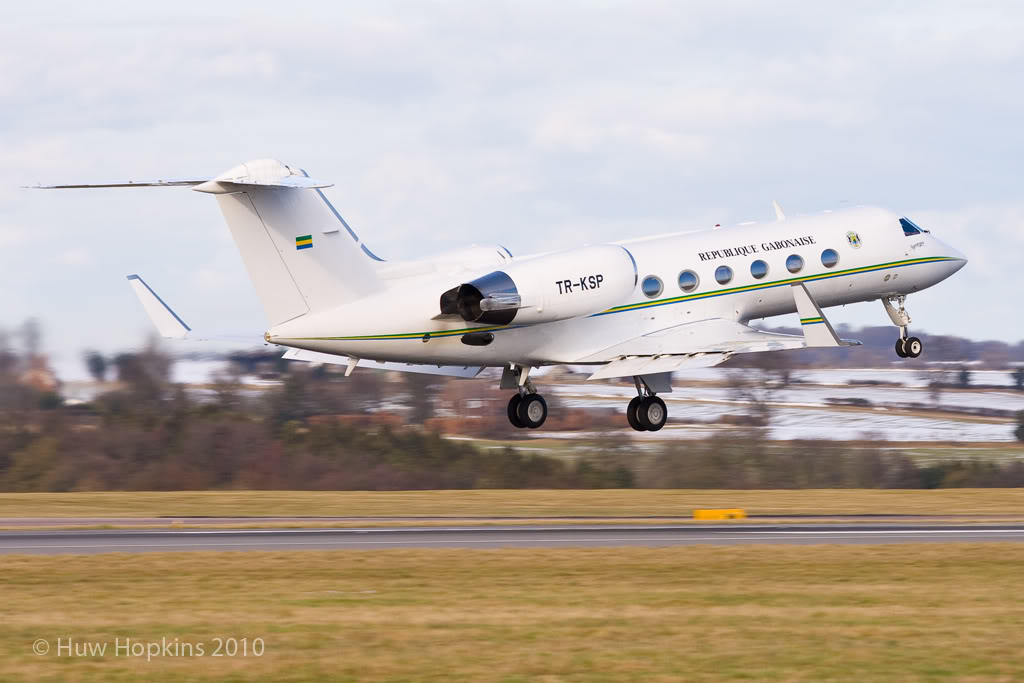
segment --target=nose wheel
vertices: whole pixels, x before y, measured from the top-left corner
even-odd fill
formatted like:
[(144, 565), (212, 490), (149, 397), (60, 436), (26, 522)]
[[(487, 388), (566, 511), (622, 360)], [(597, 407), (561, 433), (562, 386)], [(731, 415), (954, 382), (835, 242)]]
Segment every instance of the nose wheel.
[(918, 337), (908, 336), (908, 329), (911, 319), (905, 308), (905, 302), (906, 296), (901, 296), (882, 298), (883, 305), (893, 324), (899, 328), (900, 336), (896, 342), (895, 347), (897, 356), (901, 358), (917, 358), (923, 353), (923, 343)]
[(901, 358), (918, 358), (921, 354), (923, 350), (923, 344), (919, 338), (915, 337), (907, 337), (905, 338), (901, 336), (896, 343), (896, 354)]
[(633, 377), (639, 394), (631, 400), (627, 406), (626, 412), (628, 425), (637, 431), (659, 431), (667, 421), (667, 408), (663, 400), (654, 394), (639, 377)]

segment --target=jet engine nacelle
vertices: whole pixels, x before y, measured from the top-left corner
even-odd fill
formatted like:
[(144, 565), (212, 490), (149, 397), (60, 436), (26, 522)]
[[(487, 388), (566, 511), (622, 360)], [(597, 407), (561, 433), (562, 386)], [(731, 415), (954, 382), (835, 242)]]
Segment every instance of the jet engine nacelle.
[(441, 313), (457, 313), (466, 321), (497, 325), (542, 323), (594, 314), (626, 301), (636, 287), (638, 276), (635, 260), (625, 247), (613, 245), (600, 245), (549, 254), (521, 261), (514, 261), (502, 270), (495, 271), (445, 292), (441, 297)]

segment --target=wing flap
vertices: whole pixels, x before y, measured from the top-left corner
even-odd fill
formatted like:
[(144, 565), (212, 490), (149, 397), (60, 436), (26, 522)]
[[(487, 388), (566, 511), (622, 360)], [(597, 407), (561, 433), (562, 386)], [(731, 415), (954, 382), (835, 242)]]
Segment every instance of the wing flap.
[(732, 320), (720, 319), (708, 319), (658, 330), (615, 345), (597, 354), (581, 359), (580, 362), (606, 362), (587, 379), (599, 379), (670, 372), (688, 368), (712, 367), (723, 362), (735, 354), (773, 351), (802, 348), (809, 346), (804, 336), (765, 332)]
[(803, 347), (805, 343), (802, 336), (771, 333), (755, 329), (736, 321), (716, 318), (682, 324), (662, 329), (621, 342), (592, 355), (578, 359), (573, 362), (607, 362), (625, 357), (640, 356), (689, 355), (700, 353), (735, 353), (778, 350)]
[(630, 376), (659, 374), (689, 368), (713, 367), (727, 360), (733, 354), (727, 353), (697, 353), (654, 357), (629, 357), (613, 361), (603, 366), (586, 379), (591, 380)]
[(317, 363), (323, 363), (394, 371), (447, 376), (462, 378), (474, 378), (482, 371), (484, 367), (470, 366), (447, 366), (411, 364), (358, 359), (354, 365), (349, 357), (299, 349), (290, 349), (283, 355), (284, 359)]

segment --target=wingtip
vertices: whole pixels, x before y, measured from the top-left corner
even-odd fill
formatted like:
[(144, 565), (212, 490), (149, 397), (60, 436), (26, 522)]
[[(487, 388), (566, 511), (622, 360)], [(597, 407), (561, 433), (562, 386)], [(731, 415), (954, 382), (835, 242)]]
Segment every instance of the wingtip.
[(127, 281), (128, 280), (141, 280), (140, 276), (136, 274), (131, 274), (126, 276)]

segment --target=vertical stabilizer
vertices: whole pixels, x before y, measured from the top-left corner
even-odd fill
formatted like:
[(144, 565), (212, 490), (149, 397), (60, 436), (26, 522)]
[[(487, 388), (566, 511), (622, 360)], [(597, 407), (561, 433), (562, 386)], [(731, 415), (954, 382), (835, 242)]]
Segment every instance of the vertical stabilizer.
[(308, 313), (330, 309), (378, 291), (379, 279), (375, 268), (376, 257), (364, 246), (319, 189), (324, 186), (313, 181), (302, 171), (274, 161), (260, 161), (243, 164), (194, 189), (215, 194), (222, 212), (272, 326)]

